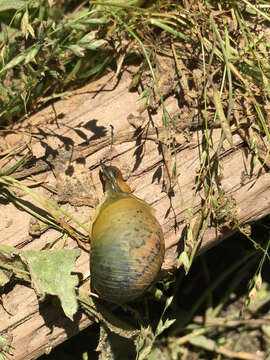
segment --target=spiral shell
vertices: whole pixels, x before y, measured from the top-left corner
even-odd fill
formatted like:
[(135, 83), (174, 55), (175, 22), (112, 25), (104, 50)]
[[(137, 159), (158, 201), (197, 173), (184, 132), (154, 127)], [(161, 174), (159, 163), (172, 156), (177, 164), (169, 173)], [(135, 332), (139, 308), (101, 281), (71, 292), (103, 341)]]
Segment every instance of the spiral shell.
[[(117, 168), (109, 167), (105, 167), (106, 171), (114, 169), (114, 176), (109, 180), (105, 176), (105, 181), (107, 188), (107, 193), (104, 201), (99, 205), (90, 228), (91, 251), (90, 260), (91, 284), (93, 289), (104, 299), (116, 303), (125, 303), (134, 299), (143, 294), (153, 283), (156, 279), (164, 259), (164, 239), (162, 229), (159, 223), (153, 214), (153, 210), (147, 203), (131, 194), (128, 190), (128, 185), (124, 183), (120, 172)], [(107, 185), (108, 180), (114, 181)]]

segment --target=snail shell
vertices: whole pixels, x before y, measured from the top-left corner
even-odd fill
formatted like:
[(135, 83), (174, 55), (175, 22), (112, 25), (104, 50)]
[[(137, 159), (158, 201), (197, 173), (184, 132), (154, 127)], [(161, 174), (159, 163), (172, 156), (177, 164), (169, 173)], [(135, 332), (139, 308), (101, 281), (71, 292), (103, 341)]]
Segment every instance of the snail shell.
[(116, 167), (102, 165), (103, 172), (102, 176), (105, 183), (106, 195), (102, 203), (97, 207), (89, 232), (91, 244), (90, 267), (92, 288), (104, 299), (116, 303), (125, 303), (134, 299), (143, 294), (153, 283), (156, 279), (164, 259), (164, 254), (165, 250), (163, 233), (160, 225), (154, 215), (154, 211), (147, 203), (131, 194), (129, 186), (124, 182), (120, 171)]

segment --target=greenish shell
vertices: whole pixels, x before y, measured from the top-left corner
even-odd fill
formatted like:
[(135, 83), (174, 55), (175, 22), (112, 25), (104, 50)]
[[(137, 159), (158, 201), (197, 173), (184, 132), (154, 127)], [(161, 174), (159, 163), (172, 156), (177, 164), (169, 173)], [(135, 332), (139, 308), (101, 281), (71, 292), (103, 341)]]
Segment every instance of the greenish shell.
[(147, 203), (131, 194), (117, 192), (106, 197), (103, 203), (99, 205), (89, 230), (91, 244), (90, 267), (92, 288), (104, 299), (119, 304), (128, 302), (136, 298), (145, 292), (153, 283), (156, 279), (164, 259), (164, 254), (165, 250), (163, 233), (160, 225), (154, 215), (153, 210)]

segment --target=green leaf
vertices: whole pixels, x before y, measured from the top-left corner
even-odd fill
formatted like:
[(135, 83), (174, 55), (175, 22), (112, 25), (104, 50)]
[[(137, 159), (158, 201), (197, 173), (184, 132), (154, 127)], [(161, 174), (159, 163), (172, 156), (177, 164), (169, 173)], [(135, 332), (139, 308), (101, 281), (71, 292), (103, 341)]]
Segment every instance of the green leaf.
[(12, 255), (20, 253), (18, 252), (20, 251), (15, 248), (7, 245), (6, 245), (0, 245), (0, 252), (6, 255), (12, 256)]
[(85, 50), (84, 48), (80, 46), (75, 44), (70, 44), (72, 45), (68, 45), (67, 48), (72, 51), (75, 55), (79, 57), (83, 57), (85, 54)]
[(3, 72), (8, 70), (14, 67), (19, 64), (23, 61), (24, 61), (25, 57), (25, 54), (20, 54), (15, 57), (9, 62), (0, 70), (0, 75)]
[(82, 44), (86, 49), (91, 50), (96, 50), (103, 47), (107, 44), (107, 43), (108, 42), (102, 39), (98, 39), (98, 40), (90, 42), (91, 43), (82, 43)]
[[(12, 335), (8, 334), (5, 334), (5, 336), (1, 335), (0, 336), (0, 351), (2, 351), (7, 354), (10, 354), (12, 339)], [(7, 359), (4, 354), (0, 352), (0, 355), (3, 355), (3, 359)], [(0, 359), (1, 360), (1, 356)]]
[(85, 19), (84, 22), (86, 24), (105, 24), (107, 20), (107, 17), (106, 16), (99, 18), (95, 18)]
[(12, 274), (8, 272), (0, 269), (0, 287), (4, 286), (6, 284), (10, 281), (11, 275)]
[(216, 343), (212, 340), (202, 335), (200, 335), (196, 337), (190, 339), (190, 343), (195, 346), (202, 348), (209, 351), (214, 351), (216, 348)]
[(92, 31), (88, 33), (81, 38), (78, 42), (80, 44), (84, 44), (89, 43), (95, 40), (96, 32), (94, 31)]
[(20, 254), (19, 250), (16, 249), (10, 246), (4, 245), (0, 245), (0, 286), (2, 286), (8, 283), (13, 275), (13, 274), (18, 278), (22, 280), (29, 281), (29, 273), (28, 273), (24, 263), (22, 261), (19, 255)]
[(4, 286), (5, 285), (9, 282), (10, 278), (10, 276), (6, 271), (0, 270), (0, 286)]
[(34, 61), (35, 58), (39, 51), (42, 46), (41, 44), (37, 44), (36, 46), (29, 51), (25, 59), (25, 64), (29, 63), (30, 61)]
[(0, 0), (0, 11), (3, 11), (11, 9), (18, 9), (26, 5), (26, 1), (22, 0), (8, 0), (10, 1), (4, 0)]
[(159, 336), (159, 335), (173, 324), (176, 320), (177, 319), (170, 319), (172, 320), (166, 319), (166, 320), (163, 324), (163, 321), (161, 320), (158, 325), (156, 331), (155, 336)]
[(27, 8), (22, 18), (21, 23), (21, 28), (22, 34), (25, 38), (26, 37), (28, 24), (29, 24), (29, 14)]
[(47, 294), (55, 295), (59, 297), (63, 310), (67, 316), (72, 320), (73, 315), (77, 312), (78, 307), (75, 292), (75, 288), (78, 284), (78, 279), (77, 275), (72, 275), (70, 274), (80, 253), (80, 249), (69, 250), (67, 249), (63, 249), (59, 250), (54, 250), (34, 251), (30, 250), (23, 253), (21, 255), (29, 266), (29, 270), (31, 275), (32, 285), (38, 294), (43, 297)]
[(155, 339), (155, 337), (150, 326), (149, 325), (146, 327), (142, 327), (140, 333), (139, 337), (137, 338), (135, 342), (137, 355), (136, 356), (136, 360), (142, 360), (146, 359), (149, 354), (151, 353), (152, 349)]
[(179, 268), (182, 264), (184, 266), (186, 274), (187, 274), (191, 264), (190, 261), (190, 260), (186, 251), (183, 251), (180, 255), (178, 261), (178, 266)]
[(96, 50), (101, 47), (103, 47), (106, 43), (107, 45), (107, 41), (103, 39), (95, 39), (96, 33), (97, 32), (92, 31), (80, 39), (78, 43), (84, 47), (90, 50)]
[(94, 75), (101, 72), (105, 67), (105, 66), (110, 59), (110, 58), (108, 55), (104, 60), (104, 61), (91, 68), (87, 71), (82, 74), (79, 78), (82, 79), (84, 79)]

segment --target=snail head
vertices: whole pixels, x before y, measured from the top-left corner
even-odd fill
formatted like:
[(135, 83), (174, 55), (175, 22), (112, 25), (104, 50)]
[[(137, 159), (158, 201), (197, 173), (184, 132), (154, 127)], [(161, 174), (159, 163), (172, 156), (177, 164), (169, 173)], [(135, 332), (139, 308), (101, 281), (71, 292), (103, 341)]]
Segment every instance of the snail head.
[(102, 170), (101, 173), (101, 179), (104, 187), (106, 191), (115, 192), (132, 193), (131, 189), (127, 183), (124, 180), (121, 172), (117, 167), (113, 166), (107, 166), (101, 162), (100, 165)]

